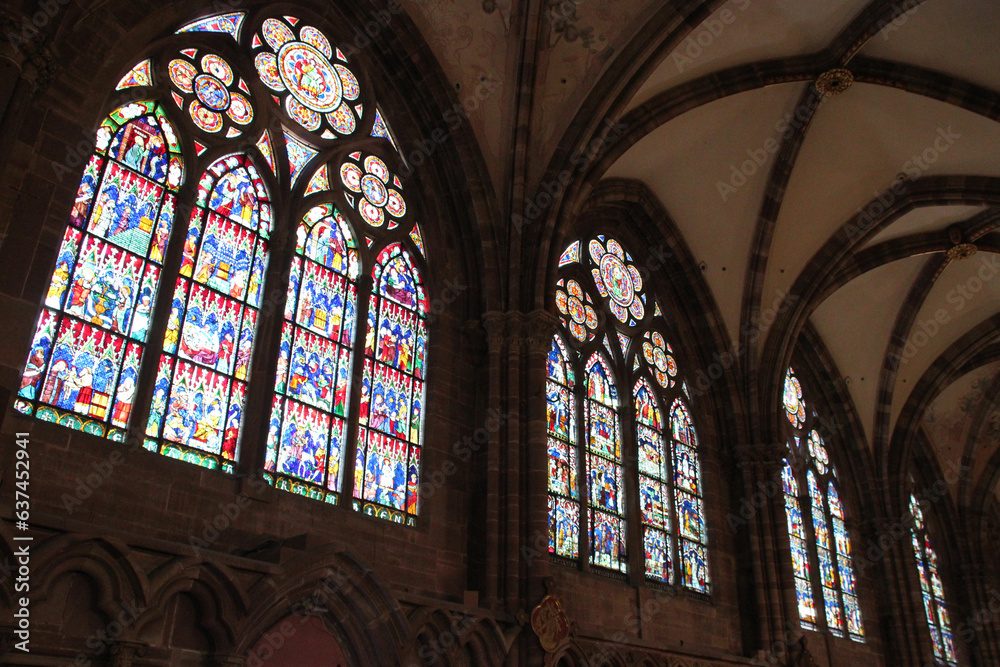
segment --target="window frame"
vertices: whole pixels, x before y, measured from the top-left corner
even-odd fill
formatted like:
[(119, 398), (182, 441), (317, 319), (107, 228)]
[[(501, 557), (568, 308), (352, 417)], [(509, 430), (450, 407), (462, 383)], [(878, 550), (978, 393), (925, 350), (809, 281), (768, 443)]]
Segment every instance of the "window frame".
[[(360, 384), (367, 302), (374, 291), (370, 278), (376, 256), (396, 243), (406, 250), (423, 287), (419, 304), (425, 335), (423, 350), (423, 381), (418, 446), (423, 447), (427, 411), (426, 371), (433, 361), (427, 342), (433, 334), (426, 294), (430, 269), (426, 256), (423, 209), (417, 189), (404, 190), (407, 211), (398, 219), (391, 218), (373, 228), (347, 200), (346, 188), (339, 180), (339, 168), (353, 150), (377, 156), (389, 166), (392, 176), (410, 173), (380, 106), (365, 63), (353, 55), (345, 64), (358, 81), (359, 95), (353, 104), (365, 106), (351, 136), (326, 140), (298, 125), (285, 108), (268, 100), (256, 70), (243, 67), (256, 53), (250, 42), (266, 19), (283, 16), (275, 5), (237, 13), (242, 14), (240, 36), (219, 31), (184, 32), (185, 28), (208, 18), (226, 14), (212, 13), (182, 24), (177, 31), (165, 33), (125, 67), (118, 87), (108, 95), (101, 121), (134, 100), (147, 100), (164, 114), (176, 135), (185, 176), (179, 187), (170, 190), (177, 201), (171, 230), (160, 265), (160, 274), (128, 422), (112, 439), (140, 445), (145, 442), (146, 424), (154, 398), (159, 359), (166, 352), (164, 342), (175, 284), (180, 277), (183, 242), (196, 204), (198, 185), (210, 166), (226, 155), (241, 155), (254, 164), (266, 190), (272, 214), (271, 252), (264, 270), (236, 457), (229, 466), (214, 462), (227, 473), (263, 473), (267, 447), (267, 418), (251, 417), (252, 410), (270, 404), (274, 390), (255, 380), (275, 372), (280, 354), (280, 332), (290, 269), (294, 256), (294, 237), (305, 211), (320, 202), (330, 202), (347, 219), (359, 250), (358, 299), (366, 302), (355, 310), (349, 391), (354, 393)], [(195, 124), (175, 91), (165, 65), (183, 49), (219, 55), (250, 87), (241, 86), (255, 113), (240, 136), (210, 135)], [(291, 180), (285, 133), (316, 149), (295, 180)], [(304, 7), (296, 11), (301, 25), (313, 25), (328, 38), (335, 52), (344, 43), (342, 31)], [(348, 440), (341, 459), (341, 479), (353, 479), (355, 443)], [(328, 188), (306, 194), (311, 178), (322, 166), (328, 169)], [(147, 62), (154, 77), (145, 83), (124, 85), (134, 71)], [(352, 401), (346, 418), (352, 436), (356, 435), (359, 401)], [(405, 516), (381, 516), (397, 522), (416, 526), (416, 513)], [(102, 183), (103, 166), (93, 190), (95, 199)], [(36, 345), (33, 337), (25, 357), (30, 361)], [(351, 484), (343, 482), (339, 494), (351, 493)], [(47, 292), (40, 300), (39, 313), (45, 312)], [(62, 233), (73, 228), (68, 214)], [(82, 229), (85, 236), (90, 216), (89, 211)], [(54, 276), (58, 254), (48, 275)], [(55, 314), (60, 320), (65, 312), (62, 306)], [(341, 506), (362, 509), (344, 501)], [(267, 151), (261, 142), (267, 136)], [(395, 183), (401, 191), (405, 183)], [(149, 264), (149, 253), (142, 259)]]
[[(829, 634), (833, 637), (863, 644), (868, 643), (868, 633), (865, 628), (853, 552), (845, 560), (849, 563), (855, 586), (855, 597), (859, 614), (861, 634), (850, 632), (847, 607), (841, 570), (841, 557), (836, 539), (828, 489), (831, 484), (836, 490), (845, 516), (842, 520), (849, 545), (853, 545), (852, 528), (841, 492), (842, 487), (836, 467), (830, 459), (829, 449), (823, 437), (828, 423), (806, 399), (807, 393), (801, 378), (790, 366), (784, 375), (783, 394), (787, 396), (790, 378), (794, 378), (799, 385), (799, 411), (794, 425), (785, 398), (782, 402), (781, 430), (785, 435), (785, 463), (792, 472), (798, 489), (797, 501), (805, 537), (811, 601), (816, 618), (815, 623), (810, 623), (799, 616), (800, 625), (805, 629)], [(818, 520), (824, 523), (827, 541), (827, 550), (834, 576), (834, 587), (825, 586), (822, 575), (819, 540), (815, 526)], [(826, 591), (833, 592), (841, 623), (839, 628), (832, 627), (828, 617)], [(822, 505), (817, 512), (810, 488), (810, 475), (815, 479)], [(791, 529), (787, 491), (783, 482), (782, 491), (785, 502), (786, 529)], [(794, 581), (801, 581), (795, 570), (794, 558), (790, 549), (788, 557)], [(820, 446), (814, 452), (808, 443), (815, 434)], [(799, 610), (798, 589), (796, 585), (796, 609)], [(789, 531), (789, 540), (796, 539)]]
[[(693, 431), (697, 434), (697, 415), (675, 358), (677, 354), (665, 341), (663, 352), (671, 361), (676, 374), (662, 376), (674, 385), (665, 387), (657, 382), (655, 365), (644, 360), (643, 346), (654, 332), (676, 339), (674, 328), (659, 305), (665, 302), (649, 284), (643, 286), (646, 307), (642, 318), (629, 317), (632, 323), (623, 323), (611, 310), (595, 285), (587, 253), (589, 242), (595, 239), (618, 241), (621, 246), (640, 247), (619, 231), (596, 230), (574, 237), (561, 256), (557, 282), (550, 294), (562, 290), (568, 300), (571, 295), (569, 281), (573, 279), (582, 291), (581, 304), (584, 310), (582, 330), (588, 340), (581, 341), (571, 330), (572, 319), (558, 307), (562, 297), (557, 298), (553, 311), (561, 321), (554, 335), (564, 342), (577, 381), (574, 392), (578, 438), (577, 449), (577, 480), (587, 480), (586, 412), (583, 408), (586, 397), (585, 362), (597, 353), (607, 358), (617, 391), (623, 471), (626, 567), (620, 571), (593, 564), (589, 538), (592, 528), (582, 509), (589, 508), (589, 486), (581, 482), (579, 486), (580, 521), (578, 555), (574, 558), (558, 554), (550, 547), (549, 556), (552, 561), (610, 578), (675, 590), (708, 601), (712, 595), (711, 541), (705, 497), (703, 467), (705, 446), (697, 435), (694, 450), (697, 466), (702, 538), (696, 545), (703, 549), (706, 590), (684, 584), (680, 529), (671, 412), (675, 401), (680, 400), (690, 419)], [(649, 385), (663, 422), (660, 444), (670, 498), (667, 506), (669, 548), (671, 561), (669, 582), (647, 576), (644, 531), (639, 494), (638, 444), (634, 388), (641, 378)], [(637, 265), (641, 259), (624, 249), (628, 264)], [(620, 336), (628, 337), (627, 349), (622, 349), (625, 342)], [(593, 328), (587, 327), (588, 318), (595, 322)], [(589, 310), (594, 310), (594, 318), (589, 318)], [(577, 259), (561, 261), (572, 256)]]

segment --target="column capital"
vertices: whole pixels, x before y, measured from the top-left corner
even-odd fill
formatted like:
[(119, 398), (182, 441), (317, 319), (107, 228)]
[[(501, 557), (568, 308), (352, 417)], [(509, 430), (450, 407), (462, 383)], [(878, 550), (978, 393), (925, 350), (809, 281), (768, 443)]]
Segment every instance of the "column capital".
[(46, 88), (58, 69), (57, 58), (47, 44), (40, 29), (33, 23), (32, 18), (5, 7), (0, 7), (0, 30), (6, 37), (0, 44), (0, 57), (13, 63), (20, 69), (22, 78), (31, 86), (33, 93), (38, 94)]
[(132, 667), (136, 658), (143, 657), (148, 646), (146, 643), (126, 640), (118, 640), (113, 643), (110, 650), (113, 667)]
[(507, 337), (507, 313), (500, 311), (489, 311), (484, 313), (481, 319), (481, 326), (485, 331), (488, 348), (490, 352), (501, 352)]
[(547, 353), (552, 343), (552, 339), (559, 324), (558, 317), (545, 310), (536, 310), (527, 314), (525, 321), (526, 339), (529, 353)]

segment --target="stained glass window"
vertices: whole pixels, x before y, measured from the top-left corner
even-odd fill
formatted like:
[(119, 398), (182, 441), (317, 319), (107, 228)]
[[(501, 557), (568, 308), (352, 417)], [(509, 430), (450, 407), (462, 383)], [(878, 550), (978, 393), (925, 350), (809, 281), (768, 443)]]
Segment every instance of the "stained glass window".
[(243, 129), (253, 121), (255, 116), (248, 84), (233, 69), (228, 62), (216, 54), (206, 53), (198, 57), (195, 49), (185, 49), (180, 52), (181, 57), (172, 59), (167, 66), (169, 78), (174, 88), (171, 94), (179, 109), (186, 110), (195, 126), (209, 134), (219, 133), (226, 128), (226, 138), (241, 137)]
[(957, 665), (955, 646), (941, 579), (939, 575), (937, 554), (932, 545), (920, 506), (915, 497), (910, 495), (909, 510), (914, 519), (911, 536), (915, 555), (926, 619), (931, 638), (935, 659), (939, 664)]
[(789, 368), (786, 375), (783, 398), (786, 414), (793, 427), (800, 428), (803, 424), (805, 420), (805, 407), (802, 398), (802, 391), (801, 386), (792, 369)]
[(633, 400), (635, 411), (639, 480), (640, 509), (643, 526), (643, 537), (646, 577), (667, 583), (673, 583), (673, 548), (670, 530), (670, 457), (664, 437), (662, 414), (654, 395), (646, 379), (640, 379), (633, 389)]
[(643, 281), (639, 272), (634, 265), (632, 256), (614, 239), (599, 236), (589, 242), (589, 253), (593, 267), (592, 272), (595, 285), (601, 296), (608, 299), (608, 306), (620, 322), (634, 327), (644, 317), (646, 298), (643, 292)]
[[(266, 479), (276, 487), (334, 504), (346, 495), (358, 511), (413, 525), (416, 516), (425, 391), (428, 305), (420, 275), (428, 251), (423, 226), (406, 213), (417, 193), (404, 194), (399, 155), (375, 136), (395, 144), (388, 121), (344, 54), (321, 30), (294, 16), (263, 17), (245, 31), (246, 12), (230, 12), (184, 22), (169, 41), (122, 73), (115, 90), (146, 90), (157, 99), (127, 104), (113, 111), (97, 132), (95, 152), (86, 163), (43, 304), (14, 407), (22, 413), (120, 441), (128, 428), (142, 435), (146, 449), (211, 468), (235, 471), (248, 401), (270, 400), (267, 435), (262, 447)], [(255, 350), (258, 325), (273, 309), (263, 302), (273, 221), (285, 221), (297, 235), (290, 265), (269, 268), (289, 275), (280, 332), (272, 350)], [(185, 174), (181, 147), (187, 145), (202, 174), (186, 202), (177, 197)], [(276, 363), (275, 389), (249, 387), (251, 367)], [(315, 164), (326, 139), (345, 143), (338, 163)], [(146, 354), (147, 335), (154, 320), (165, 324), (150, 340), (164, 343)], [(223, 148), (234, 139), (251, 147), (252, 156)], [(579, 500), (575, 469), (564, 498)], [(576, 445), (576, 422), (572, 419), (562, 441)], [(562, 382), (572, 392), (574, 375), (567, 360)], [(246, 49), (249, 59), (224, 46), (229, 38)], [(276, 105), (260, 102), (258, 77)], [(186, 229), (172, 229), (177, 210), (182, 210)], [(272, 305), (280, 305), (281, 289), (270, 291)], [(154, 386), (137, 387), (142, 375)]]
[(356, 327), (357, 295), (356, 281), (360, 270), (355, 240), (347, 220), (330, 204), (323, 204), (308, 210), (298, 228), (296, 254), (292, 262), (280, 347), (272, 410), (269, 426), (265, 470), (276, 474), (275, 483), (280, 488), (334, 503), (340, 490), (342, 458), (346, 443), (353, 347)]
[(834, 482), (828, 482), (827, 496), (833, 524), (834, 542), (836, 548), (838, 573), (844, 609), (844, 613), (848, 631), (852, 638), (864, 638), (864, 632), (856, 589), (856, 579), (852, 560), (853, 556), (850, 537), (846, 528), (844, 512)]
[(594, 354), (586, 364), (586, 389), (585, 414), (587, 445), (586, 469), (589, 493), (589, 506), (588, 521), (590, 529), (591, 563), (623, 572), (627, 569), (625, 546), (624, 490), (623, 486), (618, 394), (610, 368), (601, 354)]
[(831, 549), (829, 533), (829, 526), (826, 519), (825, 497), (819, 488), (815, 474), (812, 470), (807, 470), (807, 481), (811, 502), (812, 521), (819, 564), (820, 581), (822, 586), (827, 628), (836, 636), (842, 636), (843, 620), (837, 594), (837, 577)]
[(406, 213), (407, 207), (402, 192), (402, 183), (398, 177), (390, 171), (385, 162), (375, 155), (368, 155), (359, 151), (348, 154), (348, 159), (340, 168), (341, 181), (349, 192), (345, 193), (348, 200), (356, 209), (368, 225), (375, 228), (385, 226), (389, 230), (395, 229)]
[[(818, 420), (816, 413), (807, 410), (801, 386), (792, 369), (788, 369), (785, 380), (784, 397), (785, 414), (793, 428), (789, 444), (790, 458), (786, 460), (783, 472), (786, 511), (800, 617), (803, 627), (818, 629), (823, 627), (836, 637), (848, 637), (855, 641), (864, 642), (864, 632), (852, 560), (850, 540), (843, 506), (836, 488), (836, 474), (821, 434), (810, 426)], [(812, 530), (812, 541), (810, 545), (803, 522), (802, 502), (806, 504)], [(799, 498), (799, 483), (804, 478), (808, 495)], [(822, 614), (815, 608), (814, 599), (822, 599)], [(819, 574), (815, 581), (810, 575), (812, 570)]]
[(185, 239), (180, 274), (176, 283), (146, 431), (146, 448), (208, 467), (231, 468), (236, 456), (268, 254), (272, 214), (266, 190), (252, 161), (244, 155), (237, 154), (218, 159), (203, 173)]
[[(666, 323), (661, 309), (647, 307), (646, 287), (633, 258), (619, 241), (601, 234), (592, 238), (572, 240), (555, 260), (560, 271), (554, 290), (554, 301), (563, 330), (550, 350), (548, 371), (550, 552), (561, 556), (587, 558), (590, 563), (619, 573), (628, 571), (625, 514), (637, 510), (642, 550), (632, 560), (650, 582), (680, 586), (705, 594), (710, 591), (707, 538), (697, 435), (682, 392), (681, 374), (673, 350), (661, 332)], [(579, 367), (584, 379), (583, 424), (586, 445), (582, 467), (587, 480), (586, 513), (578, 515), (576, 488), (568, 488), (558, 470), (573, 470), (577, 464), (573, 438), (560, 437), (554, 430), (559, 412), (572, 414), (572, 385), (555, 380), (560, 359), (570, 374), (578, 360), (587, 362)], [(624, 475), (637, 475), (636, 498), (625, 497)], [(589, 536), (587, 553), (577, 555), (576, 537), (580, 531)], [(624, 378), (633, 391), (619, 397), (615, 378)], [(620, 419), (623, 412), (635, 417), (624, 429)], [(605, 304), (607, 317), (598, 314), (597, 304)], [(573, 541), (564, 547), (560, 540), (565, 534)], [(634, 468), (622, 462), (635, 459)]]
[(580, 509), (577, 477), (578, 473), (577, 417), (574, 392), (575, 378), (569, 354), (560, 337), (555, 335), (547, 359), (547, 372), (546, 395), (547, 399), (549, 538), (549, 552), (574, 559), (579, 556), (579, 529)]
[(815, 629), (817, 621), (817, 616), (812, 593), (810, 570), (810, 560), (799, 499), (799, 489), (795, 474), (786, 459), (782, 472), (786, 514), (791, 546), (796, 592), (800, 619), (804, 628)]
[(682, 400), (677, 398), (671, 408), (671, 430), (674, 461), (674, 489), (679, 527), (679, 544), (681, 552), (682, 585), (707, 594), (709, 587), (709, 577), (707, 559), (706, 532), (702, 493), (700, 465), (697, 452), (697, 439), (691, 418)]
[(564, 316), (561, 321), (574, 337), (582, 342), (594, 339), (594, 331), (599, 323), (592, 299), (575, 280), (560, 280), (557, 285), (556, 296), (556, 304), (559, 311)]
[(369, 299), (360, 403), (358, 440), (354, 488), (355, 506), (367, 513), (400, 522), (413, 523), (418, 510), (419, 464), (421, 450), (425, 385), (425, 363), (427, 340), (426, 318), (428, 305), (420, 275), (408, 251), (398, 242), (382, 250), (377, 259), (372, 274), (373, 291)]
[(22, 378), (15, 407), (23, 413), (113, 439), (121, 439), (130, 416), (154, 301), (158, 291), (162, 264), (177, 205), (176, 193), (184, 174), (175, 130), (156, 102), (133, 102), (112, 112), (97, 131), (96, 148), (85, 169), (62, 241)]
[(359, 83), (343, 53), (332, 45), (323, 32), (309, 25), (301, 25), (297, 18), (287, 17), (271, 18), (264, 21), (258, 34), (254, 35), (251, 46), (255, 54), (254, 61), (260, 80), (275, 93), (274, 99), (291, 119), (308, 132), (321, 132), (322, 138), (331, 139), (353, 135), (364, 115)]

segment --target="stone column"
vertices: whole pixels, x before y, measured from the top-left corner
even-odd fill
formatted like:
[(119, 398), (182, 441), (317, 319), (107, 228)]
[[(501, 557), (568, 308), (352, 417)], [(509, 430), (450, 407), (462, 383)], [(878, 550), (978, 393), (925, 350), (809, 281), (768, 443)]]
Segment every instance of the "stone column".
[[(501, 444), (501, 431), (490, 431), (487, 447), (486, 499), (485, 526), (486, 545), (484, 586), (482, 604), (489, 608), (495, 608), (500, 595), (499, 580), (500, 524), (500, 508), (501, 502), (500, 479), (502, 465), (500, 456)], [(482, 325), (485, 330), (488, 356), (487, 369), (488, 386), (487, 407), (502, 413), (502, 388), (503, 354), (505, 350), (505, 314), (497, 311), (486, 312), (482, 319)]]
[(736, 446), (736, 460), (743, 477), (743, 495), (729, 523), (736, 530), (745, 530), (750, 550), (751, 569), (756, 593), (757, 649), (766, 650), (776, 642), (784, 640), (786, 627), (798, 627), (797, 604), (790, 566), (785, 567), (785, 562), (790, 563), (790, 541), (787, 533), (781, 473), (787, 450), (783, 444), (769, 443)]

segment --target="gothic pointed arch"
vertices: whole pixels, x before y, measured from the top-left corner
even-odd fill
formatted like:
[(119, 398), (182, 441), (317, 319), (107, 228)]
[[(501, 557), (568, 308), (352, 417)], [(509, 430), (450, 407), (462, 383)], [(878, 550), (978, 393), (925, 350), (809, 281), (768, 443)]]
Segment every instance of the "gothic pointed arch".
[(783, 402), (786, 424), (788, 456), (784, 462), (782, 477), (794, 583), (800, 622), (803, 628), (828, 632), (835, 637), (864, 642), (866, 637), (857, 590), (857, 580), (853, 560), (852, 542), (838, 488), (840, 484), (836, 469), (831, 462), (822, 433), (826, 428), (816, 410), (805, 401), (802, 384), (792, 368), (787, 368), (783, 391)]

